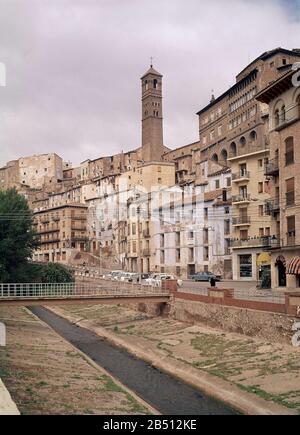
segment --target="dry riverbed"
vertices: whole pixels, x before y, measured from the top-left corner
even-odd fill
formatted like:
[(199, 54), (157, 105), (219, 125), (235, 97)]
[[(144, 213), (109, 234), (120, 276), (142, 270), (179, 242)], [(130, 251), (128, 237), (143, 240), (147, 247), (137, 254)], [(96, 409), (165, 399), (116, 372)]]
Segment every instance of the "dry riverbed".
[(224, 332), (203, 326), (194, 326), (166, 318), (151, 318), (128, 307), (96, 305), (92, 306), (62, 306), (58, 310), (78, 322), (87, 320), (92, 322), (93, 326), (102, 327), (118, 336), (123, 342), (133, 346), (138, 346), (164, 359), (178, 361), (199, 370), (199, 374), (208, 374), (229, 382), (242, 391), (253, 393), (258, 397), (286, 408), (287, 412), (300, 413), (300, 350), (287, 345), (271, 343), (237, 334)]
[(7, 328), (7, 346), (0, 349), (0, 376), (22, 414), (103, 414), (107, 415), (122, 414), (149, 414), (150, 410), (103, 371), (98, 369), (83, 355), (67, 342), (25, 309), (2, 307), (0, 311), (0, 321), (5, 323)]

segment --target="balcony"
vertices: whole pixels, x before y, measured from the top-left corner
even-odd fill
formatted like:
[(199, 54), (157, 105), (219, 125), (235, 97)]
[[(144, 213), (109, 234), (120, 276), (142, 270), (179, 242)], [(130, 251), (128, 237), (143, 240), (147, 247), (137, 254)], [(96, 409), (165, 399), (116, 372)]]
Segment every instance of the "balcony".
[(250, 172), (246, 170), (240, 170), (238, 173), (232, 174), (232, 181), (236, 183), (241, 182), (250, 181)]
[(49, 223), (50, 219), (49, 221), (49, 217), (42, 217), (41, 220), (41, 222), (45, 224), (45, 223)]
[(267, 176), (275, 176), (279, 174), (279, 162), (278, 158), (275, 158), (271, 160), (265, 165), (265, 170), (264, 174)]
[(138, 256), (137, 252), (131, 252), (126, 254), (127, 258), (137, 258)]
[(72, 225), (71, 228), (71, 230), (80, 231), (86, 231), (86, 227), (84, 226)]
[(231, 243), (231, 247), (234, 248), (244, 248), (261, 247), (269, 249), (276, 248), (280, 247), (280, 240), (278, 237), (274, 236), (264, 236), (266, 237), (248, 238), (250, 239), (240, 240), (232, 240)]
[(260, 144), (254, 143), (249, 143), (243, 146), (239, 145), (236, 150), (232, 151), (229, 152), (229, 159), (233, 159), (248, 155), (265, 152), (265, 151), (269, 150), (269, 145), (267, 137), (264, 137)]
[(250, 198), (251, 198), (249, 194), (245, 194), (243, 195), (236, 195), (232, 197), (232, 203), (236, 205), (241, 204), (249, 204), (251, 200)]
[(49, 234), (54, 232), (58, 232), (61, 230), (58, 228), (52, 228), (50, 229), (46, 229), (37, 231), (37, 233), (41, 235), (42, 234)]
[(84, 215), (71, 215), (71, 219), (74, 220), (86, 220), (86, 216)]
[(251, 225), (251, 217), (249, 216), (240, 216), (242, 217), (232, 218), (232, 225), (235, 226), (247, 226)]
[(73, 238), (72, 236), (72, 241), (79, 242), (86, 242), (88, 241), (88, 237), (84, 236), (74, 236)]
[(151, 256), (151, 252), (149, 248), (145, 249), (143, 249), (142, 254), (144, 257), (148, 257)]
[(279, 197), (273, 200), (266, 200), (265, 203), (265, 213), (266, 215), (270, 215), (275, 214), (280, 212), (280, 202)]
[(60, 221), (60, 217), (59, 216), (55, 216), (51, 219), (56, 222)]

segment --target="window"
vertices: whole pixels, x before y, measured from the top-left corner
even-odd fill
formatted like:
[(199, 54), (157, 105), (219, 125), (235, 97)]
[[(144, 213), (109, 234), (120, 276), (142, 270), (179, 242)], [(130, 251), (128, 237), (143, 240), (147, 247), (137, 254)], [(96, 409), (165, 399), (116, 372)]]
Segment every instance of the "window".
[(291, 216), (287, 217), (287, 245), (294, 245), (295, 243), (296, 229), (295, 220), (295, 216)]
[(263, 193), (264, 188), (262, 187), (264, 186), (263, 182), (259, 182), (258, 185), (258, 193)]
[(263, 159), (259, 159), (258, 162), (258, 167), (259, 169), (263, 167)]
[(286, 121), (286, 109), (284, 105), (283, 105), (281, 109), (280, 118), (280, 122), (283, 123)]
[(275, 127), (278, 127), (280, 123), (280, 117), (278, 108), (275, 112), (275, 118), (274, 116), (275, 123)]
[(226, 148), (225, 150), (224, 148), (221, 152), (221, 159), (225, 164), (227, 163), (228, 155)]
[(264, 235), (264, 228), (259, 228), (259, 237), (263, 237)]
[(240, 230), (240, 240), (248, 240), (248, 230)]
[(220, 188), (220, 180), (216, 180), (215, 183), (215, 188), (218, 189)]
[(252, 276), (252, 256), (251, 254), (249, 255), (241, 255), (239, 256), (240, 268), (240, 277), (243, 278), (251, 278)]
[(259, 216), (263, 216), (264, 214), (264, 206), (263, 205), (259, 205)]
[(286, 204), (287, 206), (291, 206), (295, 204), (295, 179), (293, 178), (289, 178), (291, 179), (286, 180)]
[(285, 158), (286, 166), (287, 166), (294, 163), (294, 138), (292, 137), (290, 137), (285, 140)]
[(240, 142), (241, 146), (245, 146), (246, 144), (246, 140), (244, 136), (242, 138), (241, 136)]
[(230, 233), (230, 220), (225, 220), (224, 223), (224, 235), (229, 235)]
[(231, 177), (227, 177), (226, 179), (226, 183), (227, 187), (231, 187)]
[(232, 142), (230, 146), (230, 155), (231, 157), (235, 157), (237, 154), (237, 147), (235, 142)]
[(271, 233), (271, 231), (270, 227), (266, 227), (265, 230), (265, 236), (269, 237)]
[(253, 142), (256, 141), (257, 137), (257, 133), (254, 131), (253, 130), (250, 134), (250, 136), (249, 136), (251, 141)]

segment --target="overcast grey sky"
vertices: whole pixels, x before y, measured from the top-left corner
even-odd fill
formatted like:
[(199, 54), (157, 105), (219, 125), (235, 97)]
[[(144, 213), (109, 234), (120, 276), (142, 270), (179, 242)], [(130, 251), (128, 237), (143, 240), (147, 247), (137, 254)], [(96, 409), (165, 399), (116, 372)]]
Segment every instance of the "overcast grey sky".
[(93, 158), (139, 147), (141, 134), (140, 77), (148, 69), (150, 56), (154, 56), (154, 67), (163, 74), (165, 144), (173, 149), (198, 139), (198, 126), (195, 112), (208, 103), (213, 88), (216, 96), (233, 84), (236, 75), (248, 62), (267, 50), (280, 46), (288, 48), (300, 47), (300, 4), (297, 0), (150, 0), (10, 0), (0, 0), (0, 59), (7, 67), (7, 86), (0, 89), (0, 165), (11, 159), (42, 152), (55, 152), (76, 164), (87, 158)]

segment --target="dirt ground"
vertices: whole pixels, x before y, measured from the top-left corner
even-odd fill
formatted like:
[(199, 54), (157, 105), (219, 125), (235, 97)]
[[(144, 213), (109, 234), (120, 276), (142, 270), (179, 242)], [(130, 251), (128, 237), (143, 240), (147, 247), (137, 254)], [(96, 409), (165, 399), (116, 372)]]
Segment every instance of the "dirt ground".
[(97, 369), (79, 352), (48, 327), (43, 324), (23, 308), (4, 308), (0, 309), (0, 321), (5, 323), (7, 330), (7, 346), (0, 349), (0, 377), (5, 384), (22, 414), (103, 414), (107, 415), (122, 414), (150, 414), (149, 410), (141, 403), (103, 371)]
[(196, 368), (201, 372), (205, 372), (231, 382), (242, 390), (254, 393), (265, 400), (274, 402), (287, 408), (300, 412), (300, 349), (287, 345), (270, 343), (261, 340), (202, 326), (193, 326), (166, 318), (150, 318), (143, 314), (126, 307), (93, 305), (95, 306), (65, 306), (60, 308), (70, 315), (74, 316), (77, 320), (84, 319), (92, 320), (94, 325), (103, 326), (116, 334), (128, 343), (137, 344), (166, 358), (175, 359)]

